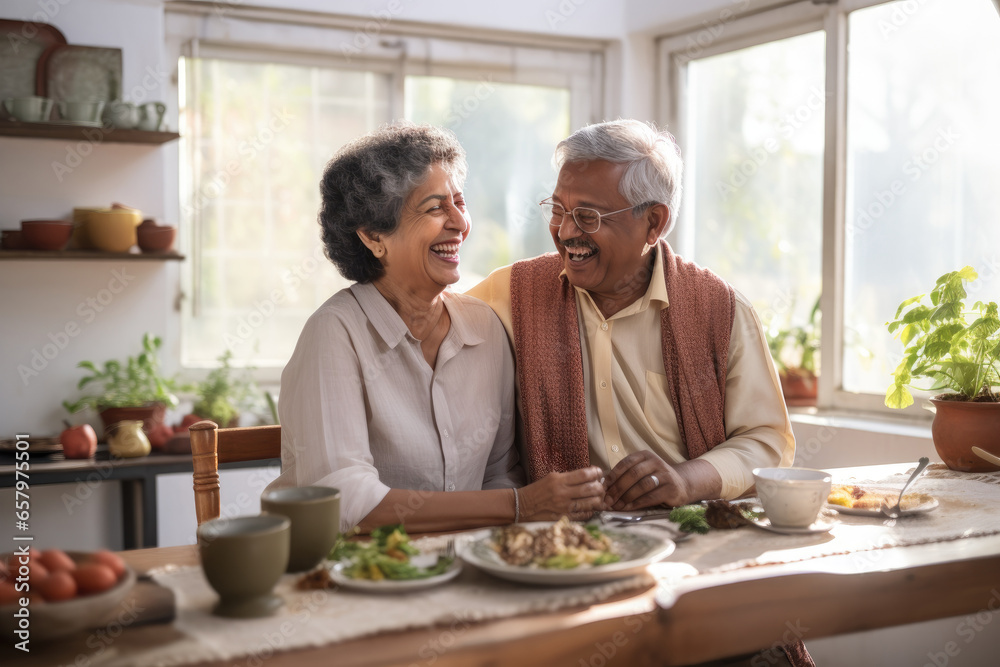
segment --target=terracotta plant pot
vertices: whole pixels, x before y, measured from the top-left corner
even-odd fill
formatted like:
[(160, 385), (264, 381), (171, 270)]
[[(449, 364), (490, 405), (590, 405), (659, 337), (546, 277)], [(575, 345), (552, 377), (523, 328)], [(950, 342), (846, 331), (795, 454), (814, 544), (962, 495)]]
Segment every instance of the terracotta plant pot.
[(143, 420), (143, 431), (148, 434), (157, 426), (163, 423), (167, 407), (161, 403), (153, 403), (145, 406), (125, 407), (111, 407), (102, 409), (99, 413), (104, 427), (104, 437), (107, 438), (110, 434), (113, 426), (121, 421), (132, 420)]
[(818, 383), (817, 376), (810, 371), (799, 368), (780, 370), (779, 376), (786, 405), (791, 406), (816, 406), (817, 396)]
[(932, 426), (933, 441), (938, 454), (947, 466), (954, 470), (966, 472), (994, 472), (1000, 468), (982, 459), (970, 450), (975, 445), (990, 453), (1000, 456), (1000, 403), (950, 400), (941, 400), (940, 396), (930, 399), (935, 408), (935, 416)]

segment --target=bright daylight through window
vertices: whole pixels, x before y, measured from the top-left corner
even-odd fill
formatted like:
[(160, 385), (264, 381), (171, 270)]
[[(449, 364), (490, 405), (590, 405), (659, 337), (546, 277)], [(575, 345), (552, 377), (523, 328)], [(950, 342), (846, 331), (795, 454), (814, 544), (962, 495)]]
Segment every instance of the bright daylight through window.
[[(209, 366), (226, 347), (260, 367), (285, 365), (307, 317), (326, 299), (347, 284), (323, 255), (316, 218), (319, 205), (318, 184), (324, 165), (342, 145), (391, 119), (391, 74), (213, 59), (186, 59), (183, 66), (182, 129), (191, 166), (182, 176), (182, 213), (194, 231), (191, 268), (185, 278), (184, 361), (187, 366)], [(455, 131), (468, 153), (469, 173), (465, 194), (473, 217), (473, 231), (462, 253), (462, 289), (472, 285), (496, 267), (552, 249), (547, 227), (538, 222), (537, 203), (552, 191), (551, 155), (556, 143), (570, 132), (568, 89), (438, 77), (412, 76), (405, 78), (405, 116), (415, 121), (442, 125)]]
[[(979, 272), (979, 280), (969, 286), (971, 302), (997, 300), (1000, 295), (1000, 167), (997, 157), (1000, 137), (1000, 16), (989, 0), (956, 0), (923, 3), (912, 13), (900, 13), (900, 2), (851, 13), (848, 79), (848, 191), (846, 228), (844, 390), (884, 394), (903, 348), (887, 334), (885, 325), (903, 299), (929, 291), (938, 276), (970, 264)], [(871, 361), (861, 349), (862, 345), (871, 352)]]
[[(753, 303), (763, 323), (774, 334), (807, 323), (821, 291), (822, 170), (824, 145), (824, 34), (819, 32), (772, 42), (691, 62), (688, 70), (689, 90), (685, 152), (688, 171), (683, 233), (694, 234), (694, 259), (727, 279)], [(798, 367), (803, 360), (793, 344), (775, 347), (775, 357), (786, 366)], [(818, 330), (809, 329), (814, 341), (818, 340)]]

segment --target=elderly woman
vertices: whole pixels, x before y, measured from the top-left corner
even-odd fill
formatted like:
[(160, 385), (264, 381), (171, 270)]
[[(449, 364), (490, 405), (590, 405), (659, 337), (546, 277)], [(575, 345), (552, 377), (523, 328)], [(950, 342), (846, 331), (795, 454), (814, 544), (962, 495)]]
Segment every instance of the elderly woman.
[(512, 357), (503, 326), (486, 303), (446, 289), (459, 279), (459, 250), (470, 232), (471, 221), (462, 192), (466, 171), (465, 152), (451, 132), (437, 128), (403, 123), (386, 126), (344, 147), (327, 166), (321, 182), (322, 207), (319, 215), (327, 256), (354, 285), (335, 294), (311, 316), (282, 375), (279, 412), (282, 426), (282, 474), (271, 486), (327, 485), (341, 489), (341, 529), (359, 524), (363, 530), (400, 521), (414, 531), (455, 529), (568, 516), (582, 520), (601, 507), (604, 493), (599, 467), (552, 474), (518, 491), (525, 479), (514, 443), (514, 378)]

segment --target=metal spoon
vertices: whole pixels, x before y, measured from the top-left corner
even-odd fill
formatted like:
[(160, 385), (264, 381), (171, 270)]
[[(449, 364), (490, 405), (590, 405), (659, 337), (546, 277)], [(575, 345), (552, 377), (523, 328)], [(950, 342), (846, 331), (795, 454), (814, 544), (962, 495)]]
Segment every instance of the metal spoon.
[(929, 463), (929, 457), (921, 457), (916, 468), (904, 485), (894, 506), (890, 507), (882, 506), (882, 513), (890, 519), (895, 519), (899, 517), (901, 513), (901, 501), (905, 492), (912, 482), (922, 473)]

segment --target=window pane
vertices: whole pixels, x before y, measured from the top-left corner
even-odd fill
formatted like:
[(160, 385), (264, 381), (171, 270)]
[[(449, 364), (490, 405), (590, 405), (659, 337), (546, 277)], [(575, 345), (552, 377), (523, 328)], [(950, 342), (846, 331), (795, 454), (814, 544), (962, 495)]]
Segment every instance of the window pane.
[(184, 310), (183, 362), (188, 366), (211, 365), (224, 348), (231, 347), (237, 358), (253, 355), (255, 366), (282, 366), (290, 355), (306, 318), (332, 294), (347, 284), (323, 255), (317, 216), (319, 208), (318, 184), (324, 165), (343, 144), (389, 120), (389, 76), (374, 73), (208, 59), (185, 59), (183, 66), (188, 94), (181, 113), (184, 140), (192, 160), (182, 159), (182, 209), (185, 229), (194, 229), (194, 254), (200, 253), (199, 276), (193, 276), (194, 261), (186, 261), (185, 292), (198, 298), (199, 312), (193, 313), (189, 297)]
[(955, 0), (945, 3), (898, 2), (854, 12), (850, 17), (850, 55), (848, 87), (848, 177), (845, 312), (844, 389), (884, 394), (903, 347), (887, 333), (885, 325), (903, 299), (930, 291), (939, 275), (971, 264), (979, 271), (981, 285), (973, 284), (972, 300), (996, 300), (1000, 295), (1000, 223), (1000, 164), (995, 157), (1000, 140), (1000, 18), (990, 0)]
[(462, 280), (458, 289), (475, 284), (493, 269), (523, 258), (555, 250), (547, 226), (539, 215), (537, 203), (551, 194), (556, 182), (550, 160), (556, 144), (569, 134), (570, 92), (565, 89), (424, 76), (411, 76), (406, 79), (406, 116), (415, 122), (444, 126), (454, 131), (467, 152), (469, 171), (465, 193), (473, 219), (472, 231), (461, 252)]
[[(766, 328), (774, 330), (807, 323), (821, 290), (822, 171), (824, 148), (824, 64), (825, 34), (820, 31), (690, 62), (688, 66), (689, 96), (687, 103), (686, 181), (682, 238), (693, 239), (694, 259), (726, 278), (754, 304)], [(789, 347), (782, 356), (787, 364), (797, 366), (801, 356)]]

